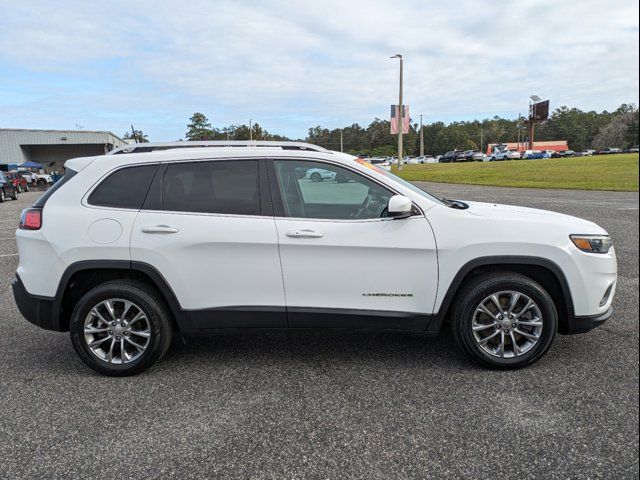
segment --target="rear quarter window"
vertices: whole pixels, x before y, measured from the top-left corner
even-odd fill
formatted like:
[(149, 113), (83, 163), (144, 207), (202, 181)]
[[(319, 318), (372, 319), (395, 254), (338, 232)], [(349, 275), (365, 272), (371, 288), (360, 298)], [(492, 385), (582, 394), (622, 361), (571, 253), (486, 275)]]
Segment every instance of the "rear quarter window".
[(58, 190), (70, 180), (78, 173), (72, 169), (66, 168), (64, 176), (50, 187), (44, 194), (37, 199), (33, 206), (35, 208), (43, 208), (49, 198)]
[(88, 201), (89, 205), (116, 208), (137, 209), (141, 209), (153, 178), (158, 167), (158, 163), (148, 165), (125, 167), (113, 172), (98, 185), (89, 196)]

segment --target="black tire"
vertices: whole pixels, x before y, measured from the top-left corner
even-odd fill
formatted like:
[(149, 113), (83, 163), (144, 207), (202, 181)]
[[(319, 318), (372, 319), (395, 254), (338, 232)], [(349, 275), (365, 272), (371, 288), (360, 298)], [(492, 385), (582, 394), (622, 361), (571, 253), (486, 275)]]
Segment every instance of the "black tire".
[(14, 188), (11, 195), (11, 199), (14, 200), (18, 200), (18, 192), (17, 188)]
[[(509, 369), (520, 368), (533, 363), (540, 359), (547, 351), (553, 342), (557, 331), (558, 317), (555, 305), (553, 300), (543, 287), (529, 277), (517, 273), (504, 271), (481, 275), (471, 279), (465, 283), (457, 296), (451, 317), (451, 326), (454, 338), (460, 347), (477, 363), (486, 367), (498, 369)], [(490, 355), (481, 348), (473, 337), (472, 323), (475, 310), (483, 300), (494, 293), (507, 290), (518, 292), (526, 295), (536, 303), (542, 315), (543, 323), (542, 331), (536, 344), (524, 354), (511, 358), (502, 358)]]
[(0, 188), (0, 203), (3, 203), (5, 200), (5, 193), (3, 188)]
[(316, 172), (315, 172), (311, 174), (310, 178), (312, 182), (316, 183), (321, 182), (322, 178), (320, 174)]
[(338, 173), (340, 174), (337, 174), (335, 178), (336, 178), (337, 183), (347, 183), (349, 180), (348, 176), (344, 174)]
[[(173, 326), (170, 311), (161, 297), (154, 289), (141, 282), (130, 280), (119, 280), (104, 283), (87, 292), (77, 303), (72, 315), (70, 325), (70, 334), (73, 346), (80, 358), (92, 369), (102, 374), (110, 376), (128, 376), (137, 374), (149, 368), (164, 356), (172, 342), (173, 332)], [(112, 298), (117, 298), (131, 301), (141, 308), (149, 321), (151, 333), (148, 346), (140, 356), (128, 363), (120, 364), (109, 363), (97, 357), (88, 347), (84, 334), (84, 321), (91, 309), (102, 301)]]

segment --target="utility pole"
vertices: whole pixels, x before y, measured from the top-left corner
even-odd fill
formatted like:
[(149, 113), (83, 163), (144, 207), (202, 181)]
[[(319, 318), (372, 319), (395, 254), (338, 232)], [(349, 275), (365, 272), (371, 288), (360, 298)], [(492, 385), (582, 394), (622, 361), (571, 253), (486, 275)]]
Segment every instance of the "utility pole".
[(420, 114), (420, 157), (424, 156), (424, 144), (423, 125), (423, 114)]
[(483, 140), (483, 130), (481, 127), (480, 132), (480, 150), (483, 154), (484, 153)]
[(340, 151), (343, 152), (343, 132), (341, 128), (340, 131)]
[(398, 119), (397, 117), (398, 125), (398, 170), (402, 170), (403, 154), (403, 115), (404, 111), (403, 106), (403, 58), (401, 54), (396, 54), (390, 58), (399, 58), (400, 62), (399, 67), (399, 91), (398, 114)]
[(139, 143), (137, 137), (135, 130), (133, 125), (131, 125), (132, 137), (133, 138), (135, 143)]
[(253, 139), (252, 130), (252, 119), (250, 119), (249, 122), (249, 129), (250, 141), (254, 140)]

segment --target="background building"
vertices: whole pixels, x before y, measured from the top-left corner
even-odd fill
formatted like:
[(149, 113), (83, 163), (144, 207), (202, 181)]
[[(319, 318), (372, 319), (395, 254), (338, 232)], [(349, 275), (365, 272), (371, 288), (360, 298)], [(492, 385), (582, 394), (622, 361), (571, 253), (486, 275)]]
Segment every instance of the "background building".
[(124, 140), (110, 132), (102, 131), (68, 130), (0, 129), (0, 164), (20, 164), (30, 161), (42, 164), (47, 172), (62, 171), (64, 162), (71, 158), (87, 156), (102, 155), (111, 150), (128, 144)]

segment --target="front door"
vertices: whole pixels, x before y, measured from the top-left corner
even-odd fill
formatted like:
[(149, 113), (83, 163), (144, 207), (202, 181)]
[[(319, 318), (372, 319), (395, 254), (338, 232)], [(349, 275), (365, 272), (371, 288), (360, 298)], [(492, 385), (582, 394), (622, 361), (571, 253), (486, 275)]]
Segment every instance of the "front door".
[(131, 260), (151, 265), (163, 276), (174, 293), (184, 313), (180, 328), (191, 330), (244, 327), (286, 327), (284, 295), (275, 223), (267, 191), (265, 159), (248, 160), (181, 162), (161, 166), (147, 199), (134, 224), (131, 241)]
[(386, 206), (394, 192), (358, 172), (330, 163), (303, 160), (275, 159), (270, 166), (270, 181), (274, 194), (277, 226), (289, 324), (293, 327), (349, 327), (424, 330), (433, 309), (437, 284), (437, 262), (435, 241), (430, 227), (422, 214), (397, 220), (386, 217)]

